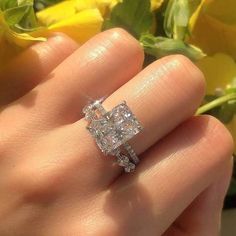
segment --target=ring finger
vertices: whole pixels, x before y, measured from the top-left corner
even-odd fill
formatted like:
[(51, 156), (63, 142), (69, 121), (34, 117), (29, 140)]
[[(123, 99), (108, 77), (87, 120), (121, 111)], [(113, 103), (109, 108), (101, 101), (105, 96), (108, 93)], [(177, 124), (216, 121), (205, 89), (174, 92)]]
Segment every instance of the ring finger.
[[(133, 139), (130, 142), (137, 154), (140, 154), (146, 150), (185, 120), (194, 114), (202, 99), (204, 94), (204, 82), (202, 73), (185, 57), (178, 55), (164, 58), (154, 63), (145, 69), (134, 78), (127, 83), (105, 100), (104, 107), (108, 110), (110, 110), (124, 99), (133, 112), (140, 121), (144, 128), (142, 132)], [(100, 152), (96, 147), (94, 142), (90, 136), (84, 128), (86, 122), (82, 120), (71, 126), (75, 131), (76, 136), (74, 140), (80, 140), (80, 137), (87, 141), (80, 144), (81, 152), (84, 146), (95, 152), (90, 158), (95, 176), (99, 176), (104, 185), (109, 184), (120, 173), (122, 169), (113, 163), (114, 159), (97, 158), (93, 156), (101, 156)]]

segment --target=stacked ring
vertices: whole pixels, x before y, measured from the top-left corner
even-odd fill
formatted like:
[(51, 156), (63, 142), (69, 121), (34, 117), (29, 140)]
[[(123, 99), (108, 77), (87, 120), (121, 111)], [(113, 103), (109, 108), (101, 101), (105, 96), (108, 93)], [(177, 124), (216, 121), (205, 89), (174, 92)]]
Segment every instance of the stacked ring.
[(135, 152), (131, 146), (128, 141), (136, 135), (143, 129), (140, 123), (127, 105), (125, 101), (115, 107), (110, 111), (106, 111), (102, 104), (102, 100), (97, 100), (87, 105), (83, 110), (84, 115), (85, 113), (85, 118), (88, 122), (87, 128), (93, 137), (94, 137), (97, 144), (101, 151), (106, 155), (116, 156), (116, 162), (124, 168), (125, 172), (133, 172), (139, 160)]

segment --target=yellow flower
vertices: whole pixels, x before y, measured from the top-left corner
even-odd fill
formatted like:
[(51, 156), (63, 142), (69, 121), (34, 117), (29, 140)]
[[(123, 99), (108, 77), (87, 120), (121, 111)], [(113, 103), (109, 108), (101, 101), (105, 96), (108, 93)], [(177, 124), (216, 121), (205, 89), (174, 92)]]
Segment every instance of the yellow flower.
[[(108, 15), (112, 9), (120, 0), (66, 0), (40, 11), (37, 14), (37, 19), (41, 27), (28, 33), (16, 33), (8, 24), (8, 23), (4, 17), (4, 12), (0, 10), (0, 42), (1, 46), (0, 55), (0, 68), (14, 55), (23, 48), (27, 47), (35, 41), (45, 41), (52, 33), (56, 31), (65, 33), (79, 43), (82, 44), (101, 31), (104, 18)], [(154, 10), (161, 6), (161, 5), (164, 0), (152, 0), (152, 10)]]
[(63, 32), (67, 34), (79, 43), (83, 43), (96, 34), (101, 31), (103, 20), (102, 14), (105, 14), (106, 9), (108, 8), (111, 0), (67, 0), (41, 11), (37, 15), (38, 19), (41, 26), (40, 28), (28, 33), (16, 33), (9, 25), (4, 16), (4, 12), (0, 10), (0, 43), (1, 47), (0, 54), (0, 69), (13, 56), (19, 51), (23, 48), (27, 47), (35, 41), (45, 41), (53, 32), (58, 31)]
[(202, 0), (200, 5), (191, 17), (189, 26), (191, 35), (190, 42), (201, 48), (204, 52), (210, 55), (218, 52), (222, 52), (231, 55), (236, 60), (236, 16), (235, 12), (236, 6), (236, 0)]
[[(38, 35), (47, 37), (52, 32), (56, 31), (60, 31), (65, 33), (81, 44), (83, 43), (96, 34), (101, 31), (103, 19), (111, 10), (117, 3), (121, 2), (121, 0), (68, 0), (52, 6), (41, 11), (37, 13), (37, 17), (41, 25), (47, 28), (40, 31), (32, 33), (32, 35), (36, 36)], [(164, 0), (151, 0), (151, 10), (154, 10), (161, 6)]]
[[(207, 94), (215, 94), (216, 89), (219, 88), (223, 91), (230, 85), (235, 78), (236, 80), (236, 64), (234, 60), (231, 56), (222, 53), (218, 53), (212, 56), (208, 56), (196, 62), (196, 65), (200, 68), (204, 75), (206, 79), (207, 89)], [(236, 141), (236, 116), (234, 116), (234, 117), (230, 123), (225, 126), (228, 128), (232, 135), (235, 141)], [(236, 142), (235, 144), (235, 153), (236, 151)]]
[[(190, 19), (189, 25), (190, 37), (189, 42), (199, 47), (206, 53), (209, 55), (196, 63), (198, 67), (202, 70), (206, 78), (207, 90), (207, 94), (215, 94), (216, 89), (220, 88), (223, 92), (236, 77), (236, 65), (235, 61), (236, 57), (236, 13), (235, 15), (236, 4), (236, 0), (201, 0), (201, 3)], [(234, 116), (231, 122), (226, 125), (236, 142), (236, 116)], [(235, 153), (236, 151), (236, 143), (235, 145)]]
[[(41, 27), (38, 29), (29, 33), (17, 33), (11, 29), (5, 21), (2, 11), (0, 9), (0, 41), (1, 45), (0, 60), (1, 65), (9, 58), (22, 48), (29, 46), (34, 41), (45, 41), (53, 32), (57, 31), (65, 33), (79, 43), (82, 44), (90, 38), (101, 31), (104, 17), (108, 15), (112, 8), (121, 0), (66, 0), (40, 11), (37, 14), (37, 18)], [(152, 0), (151, 2), (152, 10), (154, 10), (161, 6), (164, 0)]]
[(227, 85), (231, 83), (234, 78), (236, 78), (236, 64), (234, 60), (231, 56), (221, 53), (217, 53), (216, 55), (210, 56), (205, 57), (197, 62), (196, 63), (196, 64), (200, 69), (203, 73), (206, 79), (207, 87), (207, 94), (214, 94), (216, 89), (218, 88), (225, 89)]
[(43, 30), (33, 33), (33, 35), (42, 35), (47, 37), (51, 32), (58, 31), (65, 33), (72, 38), (78, 42), (82, 44), (83, 43), (96, 34), (101, 31), (103, 20), (102, 12), (105, 13), (106, 4), (105, 0), (68, 0), (70, 1), (65, 1), (45, 9), (37, 13), (37, 17), (40, 23), (44, 28)]

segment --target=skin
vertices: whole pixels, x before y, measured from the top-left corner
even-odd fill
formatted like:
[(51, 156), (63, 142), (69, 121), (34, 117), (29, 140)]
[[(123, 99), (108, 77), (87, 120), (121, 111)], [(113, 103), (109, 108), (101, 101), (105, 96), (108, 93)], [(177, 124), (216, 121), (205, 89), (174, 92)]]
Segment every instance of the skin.
[[(224, 126), (215, 118), (208, 116), (193, 116), (204, 95), (205, 85), (202, 73), (186, 58), (179, 55), (167, 57), (157, 61), (142, 70), (144, 54), (138, 42), (122, 29), (114, 29), (99, 34), (81, 47), (66, 36), (58, 35), (46, 42), (35, 45), (19, 56), (8, 66), (2, 75), (1, 91), (5, 91), (1, 97), (2, 110), (0, 118), (0, 236), (78, 236), (82, 235), (123, 236), (144, 236), (148, 235), (181, 236), (215, 236), (219, 234), (222, 206), (231, 175), (233, 144), (232, 138)], [(85, 128), (86, 122), (83, 118), (82, 109), (90, 99), (105, 97), (104, 105), (108, 110), (125, 100), (145, 129), (130, 142), (142, 160), (134, 173), (125, 174), (119, 166), (115, 165), (113, 158), (103, 156), (96, 146), (93, 139)], [(8, 84), (7, 79), (17, 86), (18, 90)], [(29, 64), (29, 55), (35, 55)], [(24, 68), (15, 73), (18, 68)]]

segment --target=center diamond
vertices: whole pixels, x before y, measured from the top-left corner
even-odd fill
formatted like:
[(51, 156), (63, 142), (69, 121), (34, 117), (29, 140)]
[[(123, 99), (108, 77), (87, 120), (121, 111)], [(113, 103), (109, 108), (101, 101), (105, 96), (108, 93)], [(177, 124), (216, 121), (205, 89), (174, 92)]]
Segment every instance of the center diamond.
[(96, 120), (92, 120), (88, 128), (90, 132), (95, 138), (96, 142), (101, 150), (105, 153), (110, 153), (120, 146), (122, 145), (133, 137), (140, 132), (142, 128), (140, 124), (125, 102), (120, 104), (112, 109), (111, 111), (106, 113), (102, 118)]

